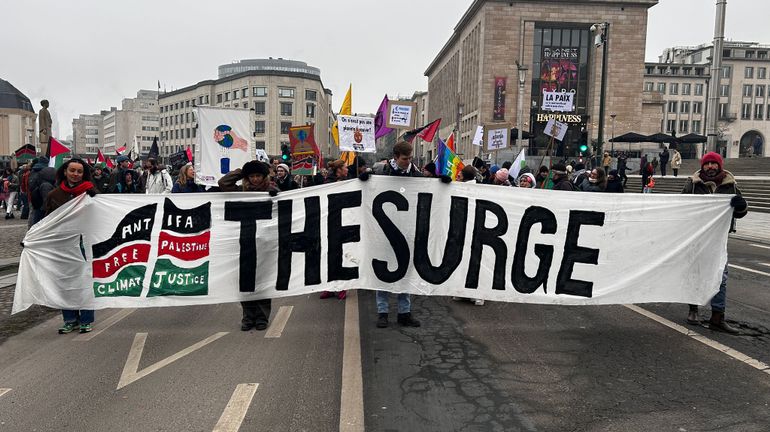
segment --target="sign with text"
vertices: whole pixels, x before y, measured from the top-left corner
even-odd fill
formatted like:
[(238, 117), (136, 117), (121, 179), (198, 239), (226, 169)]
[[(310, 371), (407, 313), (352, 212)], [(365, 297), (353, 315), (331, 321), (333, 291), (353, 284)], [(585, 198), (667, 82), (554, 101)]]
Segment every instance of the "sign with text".
[(487, 149), (491, 151), (492, 150), (500, 150), (508, 147), (509, 139), (510, 129), (507, 125), (503, 126), (499, 125), (493, 126), (486, 126), (487, 140)]
[(339, 147), (340, 151), (350, 151), (368, 153), (372, 153), (376, 152), (375, 135), (375, 119), (371, 117), (348, 116), (340, 115), (338, 118), (339, 142)]
[(568, 129), (568, 124), (559, 122), (553, 119), (548, 121), (545, 127), (544, 132), (546, 135), (551, 136), (560, 141), (562, 141)]
[[(436, 179), (374, 176), (366, 182), (351, 180), (281, 193), (274, 198), (263, 192), (246, 192), (158, 195), (80, 195), (50, 214), (27, 232), (20, 260), (13, 307), (14, 314), (35, 304), (64, 309), (89, 309), (199, 305), (302, 295), (325, 290), (366, 289), (427, 295), (470, 297), (496, 301), (570, 305), (589, 305), (661, 302), (704, 304), (717, 292), (727, 258), (727, 240), (732, 214), (729, 195), (592, 194), (459, 183), (443, 184)], [(666, 250), (665, 271), (661, 271), (661, 250)]]
[(483, 145), (483, 136), (484, 130), (483, 126), (479, 125), (476, 129), (472, 142), (472, 145), (481, 146)]
[(546, 111), (565, 112), (571, 112), (574, 108), (574, 92), (568, 92), (554, 91), (554, 92), (543, 90), (543, 98), (542, 109)]
[(415, 115), (417, 109), (417, 104), (413, 102), (405, 101), (389, 100), (387, 110), (387, 118), (386, 127), (394, 129), (414, 129)]

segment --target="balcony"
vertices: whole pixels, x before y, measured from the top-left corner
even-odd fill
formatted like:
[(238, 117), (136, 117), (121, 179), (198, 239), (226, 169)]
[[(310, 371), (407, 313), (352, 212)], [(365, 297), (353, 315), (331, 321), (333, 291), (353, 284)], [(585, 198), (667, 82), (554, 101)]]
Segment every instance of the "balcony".
[(719, 116), (719, 120), (722, 121), (732, 122), (738, 119), (737, 113), (733, 113), (729, 112), (727, 113), (720, 113)]

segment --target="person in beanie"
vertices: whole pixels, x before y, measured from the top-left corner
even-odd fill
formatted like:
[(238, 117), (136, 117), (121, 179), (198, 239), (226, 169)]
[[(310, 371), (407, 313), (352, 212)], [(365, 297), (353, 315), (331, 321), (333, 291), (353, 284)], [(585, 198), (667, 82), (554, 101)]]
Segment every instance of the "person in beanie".
[(104, 171), (104, 167), (102, 163), (98, 163), (94, 165), (92, 172), (92, 179), (91, 181), (94, 185), (99, 193), (107, 193), (109, 189), (110, 178)]
[[(747, 213), (748, 207), (746, 200), (742, 197), (735, 178), (730, 172), (723, 169), (723, 159), (717, 152), (707, 152), (701, 160), (701, 169), (692, 175), (687, 181), (681, 194), (725, 194), (734, 195), (730, 203), (733, 208), (733, 219), (743, 218)], [(726, 299), (726, 291), (728, 276), (728, 268), (726, 263), (718, 292), (710, 301), (712, 313), (707, 325), (711, 329), (726, 332), (730, 334), (739, 334), (739, 330), (729, 324), (725, 321)], [(689, 312), (687, 318), (688, 324), (701, 324), (697, 305), (689, 305)]]
[[(57, 187), (46, 196), (44, 206), (47, 215), (51, 213), (72, 199), (85, 193), (93, 197), (98, 192), (91, 181), (90, 168), (82, 159), (73, 158), (63, 164), (56, 172), (56, 179)], [(82, 333), (91, 332), (94, 319), (94, 310), (62, 310), (63, 324), (58, 330), (58, 334), (66, 334), (78, 329)]]
[(472, 164), (464, 167), (461, 171), (460, 176), (460, 182), (466, 182), (475, 181), (478, 183), (482, 183), (478, 180), (481, 177), (476, 168)]
[(500, 168), (495, 172), (493, 179), (493, 184), (501, 186), (511, 186), (509, 179), (509, 173), (508, 169), (504, 168)]
[(612, 193), (623, 193), (624, 189), (623, 185), (618, 173), (618, 170), (611, 170), (607, 177), (607, 185), (604, 191)]
[[(222, 177), (218, 182), (219, 187), (222, 192), (233, 192), (237, 191), (250, 192), (269, 192), (271, 196), (276, 196), (279, 190), (270, 182), (270, 166), (266, 163), (259, 161), (249, 161), (243, 167), (230, 172)], [(241, 301), (242, 311), (241, 331), (249, 331), (252, 327), (259, 331), (265, 330), (268, 326), (271, 309), (271, 299)], [(237, 181), (241, 181), (241, 186), (237, 185)]]
[(283, 163), (279, 163), (275, 168), (275, 174), (274, 181), (277, 188), (281, 191), (286, 191), (293, 190), (299, 188), (298, 183), (292, 179), (288, 165)]
[(558, 163), (560, 164), (554, 164), (551, 169), (553, 186), (552, 189), (555, 190), (573, 191), (577, 190), (575, 185), (570, 181), (567, 173), (565, 164)]
[(110, 193), (117, 193), (117, 184), (122, 181), (125, 177), (125, 171), (129, 170), (131, 166), (130, 160), (126, 155), (121, 155), (116, 158), (117, 167), (114, 168), (110, 174), (110, 180), (108, 189)]
[(529, 173), (523, 173), (519, 178), (518, 183), (518, 187), (527, 188), (536, 188), (537, 182), (533, 174)]
[(423, 166), (422, 171), (422, 175), (425, 177), (429, 177), (433, 178), (437, 177), (436, 174), (436, 166), (434, 162), (429, 162)]

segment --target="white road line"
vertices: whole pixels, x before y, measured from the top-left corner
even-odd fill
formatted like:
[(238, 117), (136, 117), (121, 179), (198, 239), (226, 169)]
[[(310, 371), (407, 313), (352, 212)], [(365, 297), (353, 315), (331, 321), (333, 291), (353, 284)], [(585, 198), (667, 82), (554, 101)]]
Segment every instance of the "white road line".
[(5, 288), (16, 284), (17, 278), (17, 273), (12, 273), (14, 274), (3, 275), (5, 276), (0, 276), (0, 288)]
[(640, 307), (633, 305), (623, 305), (627, 308), (651, 319), (691, 338), (708, 346), (722, 352), (731, 357), (765, 373), (770, 374), (770, 365), (764, 363), (718, 342), (712, 340), (681, 325), (672, 322), (654, 313)]
[(750, 246), (758, 247), (759, 248), (770, 249), (770, 246), (765, 245), (755, 244), (751, 243)]
[(13, 389), (7, 388), (0, 388), (0, 397), (1, 397), (12, 390)]
[(758, 270), (756, 270), (749, 268), (731, 264), (728, 264), (729, 267), (734, 268), (741, 270), (758, 274), (770, 277), (770, 273), (763, 272)]
[(290, 316), (293, 310), (293, 306), (281, 306), (272, 321), (264, 337), (267, 338), (280, 338)]
[(770, 263), (758, 263), (761, 265), (770, 267)]
[(79, 341), (89, 341), (135, 311), (135, 308), (130, 308), (128, 309), (123, 309), (119, 311), (105, 320), (101, 322), (96, 326), (97, 330), (87, 333), (81, 334), (75, 337), (74, 340)]
[(140, 371), (138, 369), (139, 364), (148, 333), (137, 333), (134, 340), (116, 390), (118, 390), (135, 381), (191, 353), (216, 340), (228, 334), (228, 332), (219, 332), (154, 364)]
[(259, 383), (244, 383), (237, 386), (216, 425), (212, 432), (238, 432), (252, 399), (258, 387)]
[(0, 226), (0, 229), (6, 229), (23, 227), (27, 227), (27, 224), (17, 224), (13, 225), (8, 225)]
[(340, 414), (339, 432), (364, 432), (364, 427), (363, 385), (362, 372), (359, 313), (357, 291), (349, 289), (346, 300), (345, 315), (343, 357)]

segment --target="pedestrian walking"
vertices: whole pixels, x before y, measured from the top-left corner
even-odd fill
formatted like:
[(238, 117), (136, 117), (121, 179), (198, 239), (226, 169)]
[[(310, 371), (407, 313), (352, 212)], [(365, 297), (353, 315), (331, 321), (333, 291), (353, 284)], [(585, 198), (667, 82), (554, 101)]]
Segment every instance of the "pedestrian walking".
[(663, 151), (659, 153), (660, 161), (660, 166), (661, 176), (665, 177), (666, 175), (668, 163), (669, 163), (670, 153), (667, 147), (664, 146)]
[(612, 157), (609, 152), (605, 151), (603, 155), (602, 162), (602, 166), (604, 170), (605, 173), (609, 172), (610, 167), (612, 162)]
[(5, 193), (5, 197), (4, 199), (6, 211), (5, 219), (14, 219), (14, 207), (17, 195), (18, 195), (20, 181), (18, 176), (10, 168), (6, 168), (3, 177), (3, 189)]
[[(277, 195), (278, 190), (270, 180), (270, 166), (266, 163), (259, 161), (249, 161), (242, 167), (230, 172), (218, 180), (219, 189), (224, 192), (233, 192), (237, 191), (250, 192), (269, 192), (271, 196)], [(249, 331), (252, 327), (261, 332), (268, 327), (271, 310), (271, 299), (241, 301), (242, 310), (241, 331)], [(241, 186), (237, 185), (237, 181), (241, 181)]]
[[(56, 179), (57, 187), (46, 196), (44, 207), (47, 215), (51, 213), (72, 199), (85, 193), (91, 196), (96, 194), (97, 190), (91, 182), (91, 176), (90, 167), (81, 159), (73, 158), (63, 164), (56, 172)], [(63, 324), (58, 330), (58, 334), (66, 334), (78, 329), (82, 333), (86, 333), (92, 330), (95, 315), (93, 310), (62, 310)]]
[[(412, 144), (402, 141), (395, 144), (393, 148), (393, 158), (380, 165), (374, 170), (374, 174), (405, 177), (422, 177), (422, 175), (417, 167), (412, 163), (413, 155), (413, 149)], [(401, 326), (418, 327), (421, 325), (420, 321), (414, 319), (411, 313), (411, 296), (407, 293), (399, 293), (397, 296), (398, 309), (397, 321)], [(390, 292), (377, 290), (376, 293), (376, 298), (378, 317), (376, 326), (379, 328), (384, 328), (388, 327), (388, 322), (389, 302)], [(363, 181), (367, 181), (370, 175), (369, 171), (360, 175), (359, 179)], [(442, 175), (442, 182), (445, 182), (448, 177)]]
[[(641, 166), (640, 171), (641, 176), (642, 174), (642, 181), (641, 183), (642, 193), (646, 193), (651, 193), (650, 183), (650, 179), (654, 176), (654, 170), (653, 166), (651, 162), (647, 162)], [(654, 179), (651, 184), (654, 188)], [(649, 192), (648, 192), (648, 188), (650, 188)]]
[(627, 183), (628, 177), (626, 172), (631, 170), (627, 164), (627, 155), (625, 152), (621, 152), (617, 159), (617, 169), (619, 178), (622, 180), (622, 187), (625, 188)]
[(191, 163), (187, 163), (179, 170), (178, 177), (172, 188), (172, 193), (189, 193), (204, 192), (206, 187), (195, 183), (195, 174), (193, 165)]
[(56, 170), (48, 166), (49, 160), (45, 157), (41, 157), (32, 161), (33, 163), (29, 180), (31, 212), (28, 222), (28, 228), (42, 220), (45, 215), (45, 209), (44, 205), (47, 195), (55, 188), (56, 178)]
[[(733, 208), (732, 218), (737, 219), (744, 217), (748, 210), (748, 204), (741, 194), (735, 178), (732, 173), (723, 169), (723, 159), (718, 153), (708, 152), (701, 160), (701, 169), (692, 175), (685, 184), (681, 194), (725, 194), (734, 195), (730, 203)], [(710, 301), (712, 313), (707, 325), (711, 329), (725, 332), (731, 334), (737, 334), (741, 332), (725, 321), (726, 299), (726, 294), (728, 275), (728, 268), (727, 263), (723, 270), (722, 278), (718, 292)], [(689, 312), (687, 318), (688, 324), (701, 324), (697, 305), (689, 305)], [(716, 254), (722, 251), (715, 251)]]
[(676, 177), (678, 176), (678, 172), (680, 168), (682, 163), (682, 159), (681, 155), (676, 148), (672, 150), (671, 161), (671, 165), (674, 176)]

